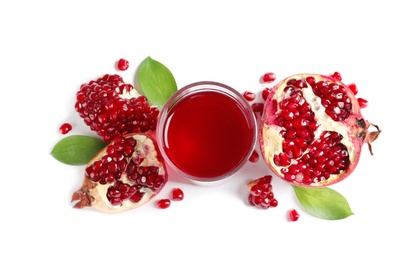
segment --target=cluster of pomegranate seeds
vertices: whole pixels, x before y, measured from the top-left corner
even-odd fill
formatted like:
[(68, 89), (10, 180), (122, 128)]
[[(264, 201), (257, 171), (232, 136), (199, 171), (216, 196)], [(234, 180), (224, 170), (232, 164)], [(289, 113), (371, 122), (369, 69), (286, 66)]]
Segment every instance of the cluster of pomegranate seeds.
[(294, 222), (298, 220), (300, 216), (298, 212), (294, 209), (293, 209), (289, 211), (288, 214), (290, 221), (293, 221)]
[[(159, 173), (159, 167), (155, 166), (148, 166), (147, 158), (143, 158), (145, 151), (136, 151), (137, 141), (132, 137), (125, 137), (119, 136), (114, 139), (112, 143), (107, 146), (105, 154), (100, 159), (96, 160), (86, 168), (85, 173), (86, 177), (95, 182), (102, 184), (114, 184), (107, 189), (107, 199), (114, 205), (120, 205), (124, 199), (129, 199), (133, 202), (139, 202), (144, 193), (139, 191), (143, 188), (150, 189), (154, 191), (159, 190), (165, 183), (165, 177)], [(128, 180), (132, 185), (122, 182), (122, 174), (126, 172)], [(152, 150), (147, 144), (143, 149)]]
[(123, 202), (121, 201), (128, 199), (133, 202), (137, 203), (141, 200), (145, 193), (140, 191), (141, 186), (137, 185), (131, 185), (124, 183), (120, 181), (115, 181), (114, 185), (109, 187), (106, 195), (111, 204), (115, 206), (115, 205), (119, 205)]
[(278, 201), (274, 197), (274, 193), (273, 195), (271, 180), (272, 182), (272, 176), (270, 175), (266, 175), (249, 183), (248, 186), (250, 192), (249, 195), (248, 200), (251, 205), (264, 209), (267, 209), (271, 207), (275, 207), (278, 205)]
[(308, 146), (314, 139), (314, 132), (318, 126), (317, 122), (315, 119), (315, 113), (312, 111), (310, 106), (303, 97), (302, 92), (296, 91), (293, 86), (288, 86), (283, 90), (290, 96), (282, 100), (278, 105), (280, 110), (276, 115), (274, 122), (277, 125), (284, 128), (281, 132), (281, 135), (284, 139), (282, 143), (283, 151), (282, 153), (275, 155), (273, 159), (275, 164), (279, 166), (286, 166), (291, 163), (291, 159), (295, 159), (301, 156)]
[(130, 162), (126, 169), (126, 173), (128, 180), (153, 189), (158, 189), (164, 184), (164, 180), (163, 176), (159, 175), (159, 168), (155, 166), (140, 166), (139, 164), (143, 161), (142, 158), (136, 158), (135, 160)]
[(262, 80), (264, 83), (268, 83), (272, 82), (276, 80), (276, 75), (272, 72), (268, 72), (264, 74), (262, 78)]
[(59, 129), (60, 133), (64, 135), (65, 134), (69, 133), (72, 129), (72, 125), (68, 123), (63, 123), (60, 127)]
[(288, 167), (281, 169), (281, 173), (284, 174), (284, 178), (289, 181), (295, 181), (299, 183), (308, 184), (320, 182), (330, 178), (330, 174), (339, 174), (348, 168), (350, 162), (349, 158), (349, 154), (345, 145), (341, 143), (342, 137), (339, 133), (331, 131), (325, 131), (317, 140), (308, 147), (308, 152)]
[[(324, 108), (325, 106), (325, 113), (331, 117), (335, 121), (343, 121), (348, 118), (351, 112), (352, 106), (351, 99), (348, 97), (346, 89), (343, 85), (337, 83), (324, 81), (320, 81), (316, 82), (314, 77), (309, 76), (306, 80), (310, 85), (315, 95), (321, 98), (321, 103)], [(303, 80), (298, 82), (302, 82), (301, 87), (302, 88), (307, 86)]]
[(341, 81), (342, 79), (342, 77), (340, 73), (339, 72), (335, 72), (332, 74), (332, 78), (337, 79), (335, 80)]
[(118, 69), (122, 71), (124, 71), (128, 69), (129, 67), (129, 61), (126, 60), (122, 58), (120, 59), (119, 60), (117, 64)]
[(94, 131), (95, 131), (107, 142), (111, 141), (117, 136), (129, 133), (143, 133), (155, 130), (159, 113), (158, 108), (150, 105), (146, 97), (138, 94), (132, 85), (124, 83), (123, 79), (118, 75), (113, 75), (107, 74), (100, 78), (81, 85), (76, 97), (75, 109), (83, 119), (86, 124)]

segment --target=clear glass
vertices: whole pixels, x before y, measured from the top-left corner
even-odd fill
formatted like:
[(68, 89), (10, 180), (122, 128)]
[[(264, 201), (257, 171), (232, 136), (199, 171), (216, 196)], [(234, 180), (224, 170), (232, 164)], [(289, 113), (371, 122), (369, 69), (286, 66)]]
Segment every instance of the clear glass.
[[(254, 149), (257, 138), (257, 125), (255, 116), (250, 105), (238, 91), (226, 85), (217, 82), (207, 81), (203, 81), (188, 85), (180, 89), (169, 99), (160, 112), (157, 128), (157, 139), (160, 150), (167, 164), (176, 172), (197, 183), (216, 183), (228, 178), (238, 171), (248, 160)], [(222, 147), (226, 152), (223, 157), (234, 152), (235, 154), (240, 153), (240, 157), (234, 160), (234, 165), (229, 165), (228, 171), (213, 173), (204, 175), (200, 174), (196, 174), (180, 166), (175, 159), (171, 158), (172, 142), (170, 136), (171, 128), (179, 117), (178, 113), (185, 113), (177, 111), (190, 110), (195, 106), (193, 114), (198, 109), (200, 113), (205, 109), (210, 109), (217, 100), (223, 100), (219, 108), (223, 109), (216, 113), (217, 117), (221, 117), (220, 125), (224, 120), (227, 128), (222, 130), (219, 125), (212, 131), (203, 131), (206, 135), (203, 139), (216, 140), (208, 134), (218, 134), (214, 131), (225, 131), (235, 125), (230, 122), (234, 122), (236, 126), (243, 126), (236, 129), (234, 136), (237, 136), (238, 132), (245, 133), (242, 139), (227, 140), (233, 145), (227, 145)], [(198, 149), (211, 150), (216, 148), (214, 147), (206, 148), (200, 145), (191, 146), (197, 141), (191, 142), (186, 141), (188, 135), (184, 135), (174, 141), (179, 144), (179, 149), (185, 154), (188, 150), (192, 149), (188, 157), (189, 159)], [(214, 98), (204, 102), (200, 99), (189, 109), (180, 106), (194, 98), (211, 94), (214, 93)], [(199, 158), (194, 158), (200, 160), (202, 167), (214, 162), (213, 160), (222, 162), (232, 164), (231, 160), (226, 161), (226, 158), (216, 158), (206, 156)], [(229, 113), (224, 109), (228, 109), (237, 113), (237, 116), (226, 117)], [(209, 142), (205, 146), (211, 144), (216, 145), (220, 150), (220, 143), (225, 143), (226, 139), (216, 144)], [(195, 124), (190, 120), (188, 121), (182, 120), (184, 124)], [(239, 146), (243, 147), (242, 152), (238, 152)], [(215, 124), (214, 120), (208, 123)]]

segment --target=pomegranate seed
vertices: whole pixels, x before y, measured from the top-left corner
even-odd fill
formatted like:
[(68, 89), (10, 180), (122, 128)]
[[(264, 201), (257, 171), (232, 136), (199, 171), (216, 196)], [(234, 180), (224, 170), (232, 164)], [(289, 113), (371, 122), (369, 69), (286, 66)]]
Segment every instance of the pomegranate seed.
[(175, 200), (179, 201), (183, 200), (184, 196), (184, 195), (183, 191), (179, 188), (174, 188), (172, 191), (172, 199)]
[(293, 209), (289, 211), (289, 219), (292, 221), (296, 221), (298, 220), (300, 216), (296, 210), (294, 209)]
[(119, 59), (118, 63), (117, 67), (118, 65), (118, 69), (124, 71), (128, 69), (129, 65), (129, 61), (126, 60), (122, 58), (120, 59)]
[(362, 98), (357, 98), (358, 103), (361, 109), (362, 108), (366, 108), (368, 105), (368, 101)]
[(271, 90), (270, 88), (265, 88), (262, 92), (262, 97), (264, 101), (267, 99), (269, 94)]
[(59, 128), (61, 134), (66, 134), (72, 130), (72, 125), (68, 123), (63, 123), (60, 128), (60, 130)]
[(275, 81), (276, 77), (276, 75), (275, 74), (271, 72), (268, 72), (264, 74), (262, 79), (264, 83), (269, 83)]
[(253, 93), (249, 91), (245, 91), (243, 94), (244, 98), (248, 101), (253, 101), (256, 97), (255, 93)]
[(254, 150), (249, 158), (249, 161), (254, 163), (258, 161), (259, 159), (259, 155), (257, 151), (255, 150)]
[(161, 199), (157, 201), (157, 206), (162, 209), (165, 209), (169, 207), (171, 203), (172, 202), (168, 199)]
[(349, 84), (348, 86), (355, 96), (358, 92), (358, 90), (357, 86), (353, 83), (354, 84)]
[(252, 109), (255, 113), (259, 113), (262, 114), (264, 106), (264, 104), (262, 103), (255, 103), (251, 105)]
[(332, 76), (333, 78), (339, 81), (343, 80), (342, 79), (341, 74), (338, 72), (334, 72)]

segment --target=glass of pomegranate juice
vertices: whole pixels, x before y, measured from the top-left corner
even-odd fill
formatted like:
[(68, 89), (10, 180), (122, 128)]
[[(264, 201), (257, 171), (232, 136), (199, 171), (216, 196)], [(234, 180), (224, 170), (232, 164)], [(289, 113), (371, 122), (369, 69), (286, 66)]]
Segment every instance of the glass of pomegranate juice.
[(241, 94), (234, 89), (218, 82), (204, 81), (194, 83), (179, 89), (168, 101), (160, 112), (157, 129), (157, 138), (160, 150), (167, 163), (174, 170), (182, 174), (196, 183), (211, 183), (220, 181), (236, 173), (246, 162), (253, 151), (257, 137), (257, 129), (255, 117), (251, 107)]

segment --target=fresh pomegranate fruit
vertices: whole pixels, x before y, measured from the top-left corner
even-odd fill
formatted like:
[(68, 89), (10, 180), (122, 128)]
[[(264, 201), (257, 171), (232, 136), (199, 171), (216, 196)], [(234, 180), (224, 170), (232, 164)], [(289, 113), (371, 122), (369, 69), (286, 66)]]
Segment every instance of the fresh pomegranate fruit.
[(249, 195), (248, 200), (251, 205), (264, 209), (267, 209), (271, 207), (275, 207), (279, 204), (273, 193), (271, 181), (272, 181), (272, 175), (266, 175), (262, 177), (252, 181), (248, 183)]
[(146, 133), (155, 130), (159, 113), (158, 108), (150, 105), (146, 97), (138, 93), (134, 87), (130, 84), (125, 83), (122, 76), (106, 74), (98, 79), (82, 84), (76, 96), (76, 100), (75, 109), (83, 119), (90, 129), (97, 132), (106, 142), (112, 141), (115, 137), (129, 133)]
[[(291, 76), (281, 81), (272, 89), (264, 105), (263, 115), (260, 124), (259, 137), (261, 150), (264, 160), (275, 174), (293, 185), (311, 187), (327, 186), (338, 182), (349, 176), (354, 170), (359, 160), (362, 146), (367, 143), (372, 154), (371, 144), (379, 135), (380, 129), (363, 118), (359, 104), (352, 90), (341, 81), (341, 76), (338, 72), (330, 76), (326, 76), (315, 74), (299, 74)], [(376, 131), (371, 132), (367, 129), (371, 126), (376, 127)]]
[(150, 137), (144, 134), (129, 134), (117, 137), (105, 148), (96, 155), (86, 166), (83, 184), (77, 191), (73, 193), (72, 202), (76, 201), (75, 208), (91, 207), (104, 212), (111, 213), (117, 213), (136, 208), (146, 203), (159, 193), (166, 183), (168, 178), (163, 159), (155, 141)]

